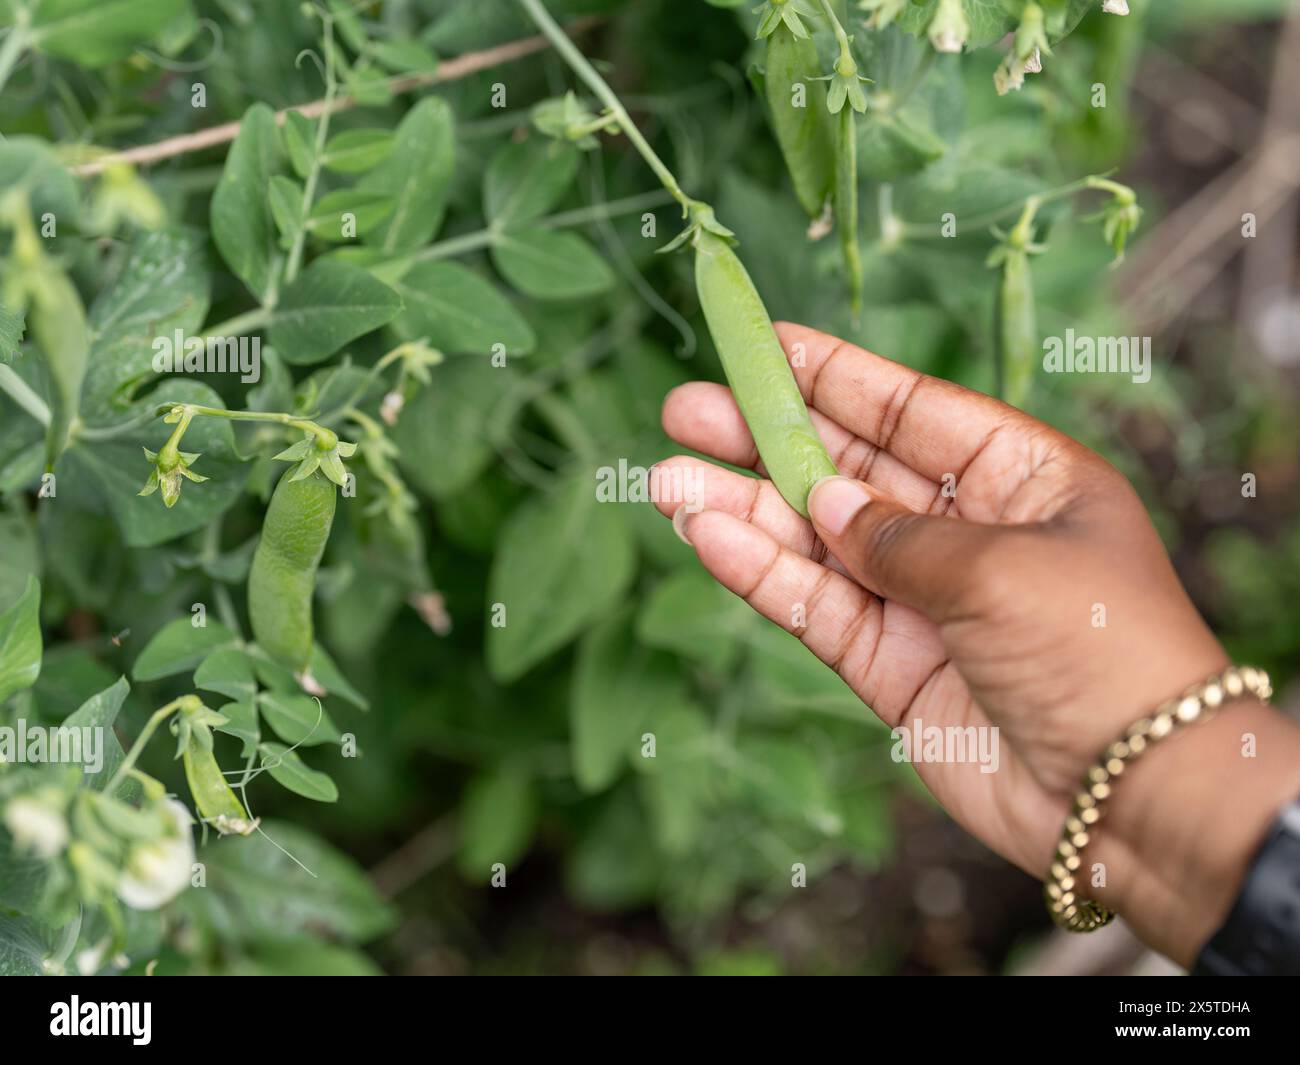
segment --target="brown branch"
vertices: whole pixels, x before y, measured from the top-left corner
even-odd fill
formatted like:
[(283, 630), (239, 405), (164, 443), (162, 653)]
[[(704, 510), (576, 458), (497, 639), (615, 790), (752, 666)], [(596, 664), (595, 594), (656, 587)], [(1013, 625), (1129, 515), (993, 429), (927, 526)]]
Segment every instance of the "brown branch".
[[(433, 72), (395, 76), (387, 82), (388, 91), (395, 95), (463, 78), (486, 69), (520, 59), (547, 49), (548, 43), (542, 35), (536, 35), (456, 57), (440, 64)], [(171, 157), (228, 143), (238, 135), (240, 123), (236, 121), (109, 154), (70, 168), (72, 173), (79, 176), (94, 176), (116, 162), (147, 166)], [(295, 111), (311, 119), (324, 113), (326, 101), (322, 99), (280, 110), (276, 115), (277, 124), (283, 124), (288, 111)], [(575, 21), (567, 29), (572, 34), (579, 34), (602, 20), (590, 16)], [(337, 113), (358, 106), (354, 97), (344, 95), (335, 100), (331, 113)]]
[(385, 898), (392, 898), (417, 882), (448, 859), (454, 854), (457, 842), (454, 818), (449, 815), (427, 825), (401, 846), (370, 869), (370, 877), (377, 891)]

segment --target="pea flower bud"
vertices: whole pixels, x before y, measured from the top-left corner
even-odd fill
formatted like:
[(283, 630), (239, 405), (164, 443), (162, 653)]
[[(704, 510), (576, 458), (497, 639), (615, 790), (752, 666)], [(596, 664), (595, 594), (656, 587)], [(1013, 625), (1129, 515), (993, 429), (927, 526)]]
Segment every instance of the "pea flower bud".
[(159, 452), (155, 453), (147, 448), (143, 449), (147, 458), (154, 467), (145, 485), (138, 494), (144, 497), (160, 490), (166, 508), (172, 508), (179, 499), (183, 478), (198, 483), (208, 480), (206, 476), (195, 474), (190, 468), (191, 464), (199, 458), (200, 454), (182, 452), (169, 443)]
[(970, 27), (961, 0), (941, 0), (931, 21), (928, 31), (929, 40), (936, 51), (943, 53), (960, 53), (970, 36)]

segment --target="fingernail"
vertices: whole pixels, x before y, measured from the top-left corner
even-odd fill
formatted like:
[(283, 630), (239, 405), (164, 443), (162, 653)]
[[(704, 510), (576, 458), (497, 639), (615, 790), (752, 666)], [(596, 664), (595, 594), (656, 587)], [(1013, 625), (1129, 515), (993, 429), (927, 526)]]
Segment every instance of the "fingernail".
[(687, 533), (687, 525), (692, 515), (689, 511), (687, 506), (684, 505), (679, 507), (673, 516), (672, 521), (673, 528), (677, 536), (685, 543), (691, 547), (691, 541)]
[(873, 500), (861, 482), (843, 476), (831, 476), (822, 479), (814, 485), (809, 497), (809, 510), (815, 524), (833, 536), (840, 535), (859, 511)]

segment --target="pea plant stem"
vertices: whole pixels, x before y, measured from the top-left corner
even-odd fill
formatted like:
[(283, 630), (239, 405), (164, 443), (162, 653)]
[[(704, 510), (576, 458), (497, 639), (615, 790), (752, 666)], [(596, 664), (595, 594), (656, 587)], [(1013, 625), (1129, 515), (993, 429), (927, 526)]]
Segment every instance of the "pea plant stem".
[(47, 405), (35, 391), (7, 365), (0, 364), (0, 390), (6, 394), (23, 410), (44, 427), (48, 427), (52, 416)]
[(331, 15), (322, 13), (323, 32), (322, 43), (325, 59), (324, 71), (326, 87), (324, 103), (318, 123), (311, 165), (304, 184), (300, 217), (305, 221), (296, 233), (287, 259), (284, 276), (286, 283), (291, 283), (297, 276), (300, 269), (304, 252), (307, 229), (305, 222), (313, 202), (321, 168), (321, 160), (328, 135), (331, 114), (337, 91), (335, 45), (333, 31), (333, 19)]
[(258, 331), (262, 327), (270, 322), (273, 316), (273, 311), (267, 308), (259, 308), (234, 316), (205, 330), (208, 337), (217, 338), (237, 337)]
[(132, 770), (140, 754), (154, 733), (164, 720), (182, 706), (186, 700), (194, 698), (193, 696), (183, 696), (167, 704), (155, 712), (149, 719), (129, 751), (103, 791), (110, 796)]
[(850, 43), (846, 33), (832, 5), (830, 0), (820, 0), (821, 7), (835, 35), (839, 48), (840, 58), (852, 60)]
[[(670, 194), (663, 191), (652, 191), (557, 213), (530, 223), (530, 228), (558, 229), (574, 227), (607, 220), (662, 205), (672, 200)], [(464, 234), (431, 244), (409, 257), (412, 263), (444, 259), (494, 246), (508, 237), (510, 230), (490, 227)]]
[(540, 0), (517, 0), (562, 58), (616, 118), (618, 125), (670, 194), (683, 208), (684, 216), (689, 214), (693, 201), (683, 192), (676, 178), (645, 139), (628, 114), (619, 98), (553, 19)]
[(186, 427), (193, 416), (204, 416), (224, 418), (229, 420), (244, 421), (271, 422), (312, 433), (319, 437), (330, 437), (334, 435), (331, 431), (311, 420), (298, 418), (286, 413), (278, 412), (264, 412), (240, 410), (234, 411), (197, 405), (184, 404), (181, 425)]
[[(1030, 201), (1036, 201), (1038, 207), (1069, 198), (1088, 190), (1096, 189), (1110, 192), (1117, 197), (1125, 198), (1133, 196), (1133, 191), (1126, 186), (1109, 180), (1103, 175), (1095, 175), (1010, 203), (1004, 207), (963, 221), (966, 227), (981, 228), (996, 224), (1022, 212)], [(942, 229), (932, 226), (901, 222), (900, 231), (902, 236), (909, 239), (934, 239), (942, 236)]]
[[(530, 227), (553, 229), (576, 227), (639, 212), (671, 202), (672, 197), (668, 192), (655, 190), (557, 213), (530, 223)], [(491, 247), (506, 237), (510, 231), (488, 227), (431, 244), (406, 259), (410, 264), (450, 258)], [(256, 332), (274, 320), (274, 309), (262, 307), (247, 311), (206, 328), (204, 333), (211, 338), (235, 337)]]

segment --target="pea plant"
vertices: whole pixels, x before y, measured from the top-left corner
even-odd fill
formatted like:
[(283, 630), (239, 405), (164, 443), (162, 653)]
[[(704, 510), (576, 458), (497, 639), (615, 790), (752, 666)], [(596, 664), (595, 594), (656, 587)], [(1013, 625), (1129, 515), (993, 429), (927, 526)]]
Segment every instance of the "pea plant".
[[(746, 898), (771, 907), (794, 883), (847, 863), (875, 869), (892, 854), (891, 802), (910, 779), (888, 760), (888, 733), (788, 634), (761, 623), (705, 576), (648, 503), (652, 463), (669, 453), (657, 409), (675, 383), (724, 374), (782, 496), (800, 512), (816, 479), (833, 471), (772, 328), (770, 309), (1054, 415), (1056, 399), (1038, 384), (1041, 333), (1033, 273), (1050, 264), (1051, 316), (1096, 313), (1067, 303), (1104, 274), (1142, 219), (1134, 192), (1111, 176), (1125, 79), (1107, 63), (1142, 32), (1123, 0), (789, 0), (656, 4), (522, 0), (238, 3), (179, 0), (0, 1), (0, 531), (0, 972), (370, 972), (376, 962), (358, 948), (394, 929), (405, 881), (361, 872), (436, 813), (449, 826), (465, 891), (509, 890), (535, 848), (559, 853), (567, 895), (592, 911), (654, 905), (682, 941)], [(649, 60), (596, 56), (629, 33), (642, 35)], [(694, 53), (682, 56), (678, 21), (694, 23)], [(1078, 226), (1068, 210), (1077, 201), (1100, 213)], [(52, 756), (76, 739), (78, 759)]]

